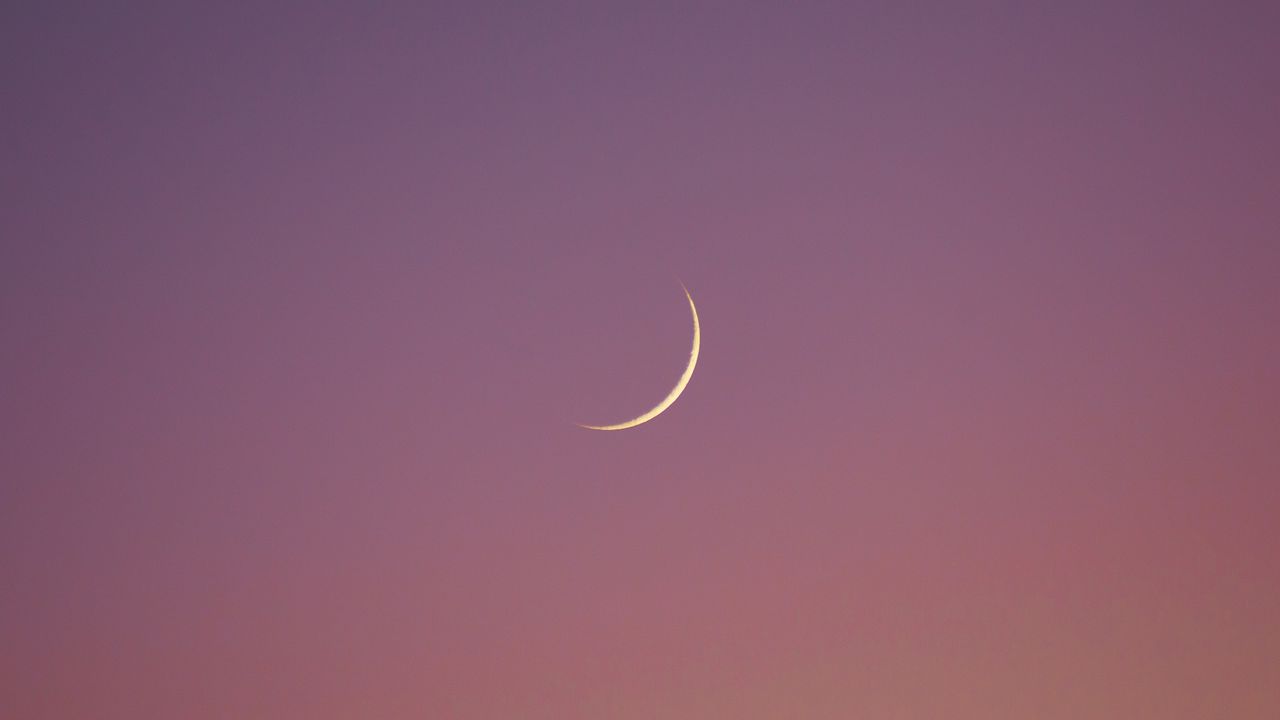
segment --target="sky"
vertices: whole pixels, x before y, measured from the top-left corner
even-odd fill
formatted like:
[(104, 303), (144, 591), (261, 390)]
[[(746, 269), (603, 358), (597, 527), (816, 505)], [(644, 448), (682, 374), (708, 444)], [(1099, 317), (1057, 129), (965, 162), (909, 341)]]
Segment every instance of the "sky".
[[(456, 718), (460, 719), (1273, 718), (1280, 716), (1280, 66), (1274, 2), (1086, 2), (538, 3), (16, 3), (0, 12), (0, 717), (19, 718)], [(654, 421), (619, 433), (582, 430), (636, 416), (666, 396), (687, 362), (692, 329), (681, 282), (696, 301), (703, 334), (698, 367), (680, 400)]]

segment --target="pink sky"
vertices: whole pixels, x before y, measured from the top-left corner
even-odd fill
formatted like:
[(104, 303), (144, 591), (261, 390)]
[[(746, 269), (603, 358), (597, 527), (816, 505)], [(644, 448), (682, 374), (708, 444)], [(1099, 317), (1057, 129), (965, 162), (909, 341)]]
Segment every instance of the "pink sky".
[[(1279, 11), (1265, 4), (1087, 2), (1049, 7), (1020, 3), (610, 4), (420, 3), (275, 9), (154, 5), (7, 9), (0, 24), (4, 149), (0, 160), (0, 661), (2, 718), (585, 718), (589, 719), (1280, 718), (1280, 94)], [(651, 424), (599, 434), (573, 426), (636, 416), (667, 393), (686, 361), (691, 329), (680, 280), (699, 304), (703, 355), (684, 396)]]

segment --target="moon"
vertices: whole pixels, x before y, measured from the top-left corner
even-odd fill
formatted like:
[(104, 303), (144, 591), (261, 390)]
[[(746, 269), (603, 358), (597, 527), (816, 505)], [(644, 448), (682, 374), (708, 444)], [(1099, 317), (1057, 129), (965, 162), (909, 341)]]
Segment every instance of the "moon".
[(685, 389), (693, 374), (699, 356), (700, 340), (700, 328), (696, 307), (687, 289), (681, 284), (689, 304), (693, 323), (693, 338), (692, 345), (687, 366), (674, 387), (664, 399), (650, 410), (630, 420), (611, 425), (596, 426), (579, 424), (582, 428), (601, 431), (616, 431), (635, 427), (652, 420), (669, 408), (680, 396)]

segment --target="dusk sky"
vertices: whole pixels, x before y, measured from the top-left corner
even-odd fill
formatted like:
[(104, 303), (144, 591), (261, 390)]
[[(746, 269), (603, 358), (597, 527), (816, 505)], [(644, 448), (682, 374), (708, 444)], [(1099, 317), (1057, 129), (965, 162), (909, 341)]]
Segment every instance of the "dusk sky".
[[(332, 3), (127, 2), (5, 4), (0, 19), (0, 717), (18, 720), (438, 718), (442, 720), (1276, 719), (1280, 713), (1280, 5), (1274, 2)], [(692, 329), (682, 282), (698, 305), (702, 353), (684, 395), (653, 421), (616, 433), (582, 429), (638, 416), (669, 393), (688, 361)]]

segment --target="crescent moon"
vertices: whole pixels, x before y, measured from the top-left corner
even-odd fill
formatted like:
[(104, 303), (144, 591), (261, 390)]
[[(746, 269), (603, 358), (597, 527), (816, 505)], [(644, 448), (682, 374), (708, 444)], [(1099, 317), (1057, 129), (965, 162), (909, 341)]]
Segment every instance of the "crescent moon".
[(591, 430), (612, 431), (627, 429), (643, 424), (655, 418), (671, 406), (679, 397), (685, 389), (692, 376), (699, 356), (700, 340), (700, 327), (696, 307), (689, 292), (682, 284), (683, 289), (690, 306), (693, 324), (693, 339), (688, 364), (675, 386), (661, 402), (647, 412), (632, 419), (617, 424), (600, 426), (586, 425), (579, 424), (579, 427)]

